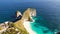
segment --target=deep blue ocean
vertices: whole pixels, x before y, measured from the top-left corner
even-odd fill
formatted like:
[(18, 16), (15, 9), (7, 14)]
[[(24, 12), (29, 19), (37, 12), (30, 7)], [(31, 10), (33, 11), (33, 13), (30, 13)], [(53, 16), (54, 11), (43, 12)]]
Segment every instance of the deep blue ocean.
[(2, 23), (6, 21), (11, 21), (15, 19), (15, 13), (18, 9), (21, 13), (22, 11), (22, 15), (24, 11), (28, 8), (35, 8), (37, 11), (37, 16), (32, 19), (35, 19), (35, 22), (31, 24), (32, 29), (36, 32), (38, 33), (36, 34), (54, 34), (55, 31), (60, 31), (60, 1), (46, 1), (32, 2), (11, 2), (5, 1), (7, 2), (1, 2), (0, 0), (0, 23)]

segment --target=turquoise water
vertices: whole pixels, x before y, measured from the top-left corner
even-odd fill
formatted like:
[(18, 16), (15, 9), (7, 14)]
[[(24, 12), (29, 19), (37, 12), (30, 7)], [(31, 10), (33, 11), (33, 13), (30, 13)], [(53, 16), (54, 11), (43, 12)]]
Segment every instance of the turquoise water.
[[(43, 24), (46, 23), (46, 21), (42, 19), (42, 17), (38, 17), (38, 18), (33, 18), (35, 21), (34, 23), (31, 23), (31, 27), (33, 31), (35, 31), (37, 34), (54, 34), (54, 31), (51, 30), (52, 30), (45, 26)], [(41, 20), (38, 21), (36, 22), (36, 20), (41, 19)], [(37, 24), (39, 22), (39, 24)], [(43, 22), (45, 22), (43, 23)], [(41, 20), (42, 20), (42, 21)], [(40, 21), (40, 22), (39, 21)], [(42, 21), (43, 21), (43, 22)], [(43, 24), (42, 23), (43, 23)], [(41, 24), (41, 25), (40, 25)], [(47, 25), (48, 25), (48, 24)]]

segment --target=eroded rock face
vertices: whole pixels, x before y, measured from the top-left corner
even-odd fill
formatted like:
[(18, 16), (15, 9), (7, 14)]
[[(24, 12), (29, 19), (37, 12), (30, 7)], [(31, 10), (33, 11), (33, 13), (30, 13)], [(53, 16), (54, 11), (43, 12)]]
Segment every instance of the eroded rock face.
[(36, 9), (30, 9), (31, 12), (31, 16), (36, 16)]
[(18, 11), (15, 13), (15, 17), (16, 16), (14, 20), (11, 21), (14, 22), (15, 22), (21, 19), (22, 17), (22, 15), (20, 11)]
[(16, 17), (22, 16), (21, 12), (19, 11), (16, 12)]
[(16, 20), (20, 20), (22, 17), (22, 15), (20, 11), (17, 11), (16, 14)]
[(36, 17), (36, 9), (31, 9), (30, 7), (30, 12), (31, 10), (30, 15), (30, 20), (31, 18), (33, 23), (35, 20), (34, 21), (32, 17)]

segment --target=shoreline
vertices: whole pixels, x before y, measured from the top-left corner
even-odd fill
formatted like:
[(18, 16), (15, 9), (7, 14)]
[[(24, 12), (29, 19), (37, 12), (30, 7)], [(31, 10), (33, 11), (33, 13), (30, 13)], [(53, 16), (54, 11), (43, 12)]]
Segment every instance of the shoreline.
[(25, 29), (30, 33), (28, 34), (36, 34), (36, 32), (32, 30), (32, 29), (31, 25), (29, 21), (24, 21), (23, 26), (24, 24)]

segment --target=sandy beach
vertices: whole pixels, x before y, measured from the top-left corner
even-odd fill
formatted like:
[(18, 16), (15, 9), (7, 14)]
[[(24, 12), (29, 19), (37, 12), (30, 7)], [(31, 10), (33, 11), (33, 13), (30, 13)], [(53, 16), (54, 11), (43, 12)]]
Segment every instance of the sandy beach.
[(23, 24), (26, 29), (29, 33), (30, 34), (35, 34), (37, 33), (33, 31), (30, 25), (30, 22), (28, 21), (24, 21), (24, 23)]

